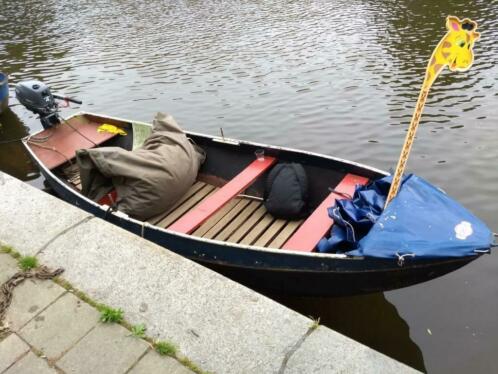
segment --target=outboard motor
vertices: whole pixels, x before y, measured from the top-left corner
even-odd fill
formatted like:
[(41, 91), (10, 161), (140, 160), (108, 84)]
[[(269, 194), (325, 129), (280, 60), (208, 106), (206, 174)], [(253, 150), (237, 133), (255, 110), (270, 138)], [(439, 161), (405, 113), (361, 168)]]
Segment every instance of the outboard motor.
[(58, 104), (55, 99), (65, 100), (66, 102), (70, 101), (81, 105), (81, 101), (52, 94), (48, 86), (43, 83), (43, 82), (35, 80), (31, 80), (17, 83), (15, 90), (16, 97), (21, 104), (34, 113), (39, 115), (42, 124), (45, 129), (55, 126), (61, 122), (60, 118), (58, 114), (59, 108)]

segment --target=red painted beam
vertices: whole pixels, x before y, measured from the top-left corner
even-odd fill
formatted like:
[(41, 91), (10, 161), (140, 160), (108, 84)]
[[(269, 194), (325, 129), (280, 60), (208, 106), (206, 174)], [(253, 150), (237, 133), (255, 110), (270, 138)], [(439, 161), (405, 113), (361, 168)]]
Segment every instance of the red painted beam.
[(167, 228), (173, 231), (187, 234), (192, 232), (227, 203), (254, 182), (260, 175), (277, 161), (274, 157), (265, 156), (263, 160), (256, 160), (249, 164), (245, 169), (216, 192), (203, 201), (196, 207), (187, 213), (178, 220)]
[[(324, 237), (331, 228), (334, 222), (328, 215), (327, 209), (335, 204), (335, 200), (345, 198), (343, 196), (332, 191), (322, 202), (283, 246), (282, 249), (312, 252), (322, 237)], [(368, 181), (367, 178), (362, 177), (351, 174), (347, 174), (335, 188), (335, 191), (353, 196), (357, 184), (365, 185)]]

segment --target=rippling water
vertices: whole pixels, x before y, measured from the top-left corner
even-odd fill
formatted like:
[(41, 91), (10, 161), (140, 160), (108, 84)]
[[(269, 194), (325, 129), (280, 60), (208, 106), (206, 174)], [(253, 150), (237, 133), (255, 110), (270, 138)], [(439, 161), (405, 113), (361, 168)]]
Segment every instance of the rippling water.
[[(29, 78), (43, 79), (55, 91), (82, 98), (84, 110), (149, 121), (157, 110), (172, 112), (185, 128), (206, 133), (218, 133), (221, 126), (227, 136), (317, 151), (387, 169), (395, 166), (431, 50), (445, 31), (444, 20), (447, 13), (478, 20), (482, 37), (475, 45), (475, 64), (468, 73), (443, 73), (430, 93), (408, 168), (446, 190), (498, 231), (497, 169), (498, 149), (497, 37), (498, 1), (386, 1), (218, 1), (44, 0), (0, 0), (0, 69), (10, 75), (11, 82)], [(278, 299), (306, 315), (320, 316), (323, 323), (419, 369), (434, 372), (498, 372), (498, 323), (498, 255), (492, 254), (438, 280), (394, 292), (346, 299)], [(39, 175), (18, 144), (0, 144), (0, 168), (41, 187)], [(40, 128), (36, 119), (11, 100), (12, 110), (0, 117), (0, 140), (15, 139)]]

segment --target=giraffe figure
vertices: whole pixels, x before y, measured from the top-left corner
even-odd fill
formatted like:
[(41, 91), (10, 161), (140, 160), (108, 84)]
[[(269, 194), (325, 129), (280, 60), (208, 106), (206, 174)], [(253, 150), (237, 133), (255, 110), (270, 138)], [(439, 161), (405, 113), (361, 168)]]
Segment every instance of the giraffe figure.
[(433, 52), (428, 64), (425, 77), (404, 143), (385, 205), (385, 208), (398, 192), (401, 180), (415, 136), (419, 122), (429, 91), (433, 83), (441, 71), (447, 66), (452, 71), (465, 71), (469, 69), (473, 62), (474, 58), (472, 49), (475, 41), (479, 39), (480, 35), (476, 30), (477, 28), (477, 23), (467, 18), (460, 20), (454, 16), (448, 16), (446, 20), (447, 33), (440, 41)]

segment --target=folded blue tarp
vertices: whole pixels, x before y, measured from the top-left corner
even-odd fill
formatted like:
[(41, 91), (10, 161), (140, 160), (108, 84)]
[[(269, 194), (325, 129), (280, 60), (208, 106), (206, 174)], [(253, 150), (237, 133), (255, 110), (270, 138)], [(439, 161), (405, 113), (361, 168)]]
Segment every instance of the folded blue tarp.
[(335, 206), (329, 209), (329, 215), (335, 221), (330, 238), (321, 240), (318, 246), (319, 252), (345, 252), (349, 255), (382, 258), (414, 257), (414, 259), (460, 257), (475, 255), (480, 251), (489, 250), (493, 242), (493, 234), (484, 223), (442, 191), (416, 175), (410, 175), (404, 178), (398, 194), (384, 211), (385, 200), (391, 183), (391, 176), (382, 178), (366, 186), (358, 186), (352, 200), (337, 200)]

